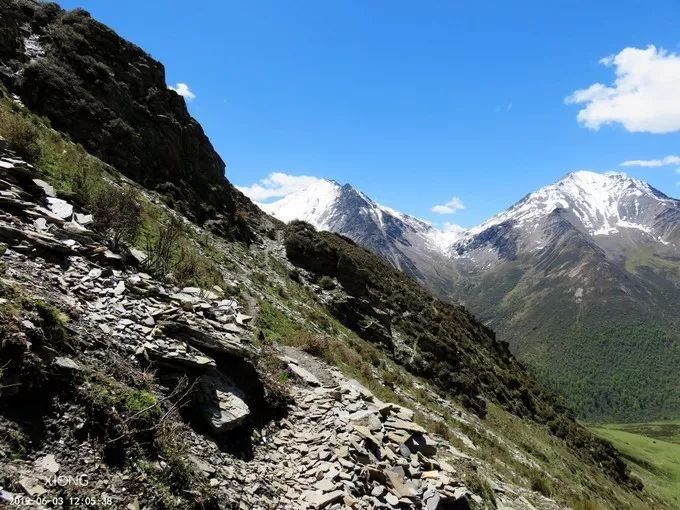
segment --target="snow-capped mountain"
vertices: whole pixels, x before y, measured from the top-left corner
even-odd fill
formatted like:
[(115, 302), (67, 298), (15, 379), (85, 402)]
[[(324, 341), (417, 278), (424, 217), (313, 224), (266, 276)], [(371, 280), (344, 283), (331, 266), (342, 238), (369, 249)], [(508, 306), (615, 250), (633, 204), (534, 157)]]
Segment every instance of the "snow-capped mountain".
[(580, 171), (569, 174), (559, 181), (528, 195), (513, 206), (483, 223), (466, 231), (449, 246), (449, 254), (454, 257), (478, 258), (480, 263), (489, 264), (493, 255), (503, 258), (513, 257), (519, 253), (541, 250), (547, 246), (553, 231), (548, 227), (557, 217), (585, 235), (614, 258), (621, 256), (621, 250), (634, 241), (678, 245), (673, 235), (677, 228), (680, 217), (680, 201), (670, 198), (646, 183), (619, 173), (602, 174), (586, 171)]
[(572, 231), (597, 248), (612, 262), (624, 261), (629, 250), (648, 244), (656, 245), (659, 251), (669, 253), (680, 251), (680, 201), (669, 197), (644, 182), (619, 173), (602, 174), (588, 171), (580, 171), (569, 174), (559, 181), (527, 195), (513, 206), (475, 227), (455, 232), (443, 232), (424, 221), (377, 203), (348, 184), (343, 185), (331, 180), (316, 180), (307, 187), (271, 203), (257, 205), (285, 223), (297, 219), (306, 221), (317, 228), (342, 234), (383, 257), (395, 266), (446, 297), (461, 297), (457, 284), (462, 276), (486, 271), (503, 262), (547, 250), (555, 243), (558, 234)]
[(348, 184), (341, 185), (331, 180), (318, 180), (305, 188), (272, 203), (258, 204), (262, 209), (282, 221), (287, 222), (297, 219), (306, 221), (317, 228), (342, 234), (383, 257), (399, 269), (424, 283), (439, 280), (447, 248), (459, 237), (458, 232), (444, 233), (434, 228), (426, 222), (379, 204)]
[[(322, 229), (342, 234), (382, 256), (444, 298), (461, 302), (509, 343), (517, 356), (542, 373), (546, 382), (567, 396), (584, 416), (625, 420), (622, 392), (635, 402), (656, 402), (650, 416), (672, 408), (680, 354), (680, 319), (676, 316), (680, 301), (680, 203), (641, 181), (621, 174), (580, 171), (531, 193), (506, 210), (475, 227), (446, 235), (425, 222), (378, 204), (350, 186), (325, 181), (262, 208), (284, 221), (303, 219)], [(637, 381), (633, 389), (626, 385), (625, 380)]]
[(545, 187), (527, 196), (511, 208), (470, 230), (470, 234), (474, 234), (492, 226), (511, 220), (524, 228), (558, 209), (571, 210), (584, 231), (592, 235), (604, 235), (615, 234), (622, 228), (633, 228), (649, 232), (653, 217), (662, 209), (677, 202), (643, 182), (619, 173), (600, 174), (588, 171), (580, 171), (569, 174), (557, 183)]

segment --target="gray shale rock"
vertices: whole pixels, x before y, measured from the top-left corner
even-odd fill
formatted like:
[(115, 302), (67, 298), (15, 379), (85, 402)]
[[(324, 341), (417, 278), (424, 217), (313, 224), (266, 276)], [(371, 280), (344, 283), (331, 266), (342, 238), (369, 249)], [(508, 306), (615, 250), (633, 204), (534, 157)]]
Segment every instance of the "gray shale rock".
[(232, 430), (241, 424), (249, 414), (250, 410), (245, 402), (243, 393), (225, 376), (215, 369), (202, 375), (198, 380), (197, 397), (201, 413), (213, 432), (219, 434)]

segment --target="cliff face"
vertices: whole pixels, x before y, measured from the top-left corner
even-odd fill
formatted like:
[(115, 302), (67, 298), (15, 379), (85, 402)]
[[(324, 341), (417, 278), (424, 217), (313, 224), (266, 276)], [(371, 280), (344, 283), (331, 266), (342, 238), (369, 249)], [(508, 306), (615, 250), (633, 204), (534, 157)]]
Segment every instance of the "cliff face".
[(144, 186), (161, 191), (169, 202), (200, 223), (210, 220), (219, 220), (220, 228), (242, 237), (245, 223), (238, 224), (236, 210), (241, 216), (260, 215), (259, 211), (226, 180), (224, 163), (197, 122), (189, 115), (183, 98), (166, 86), (164, 66), (133, 44), (126, 41), (81, 10), (65, 12), (55, 4), (42, 4), (28, 0), (0, 0), (0, 79), (30, 109), (48, 118), (54, 128), (67, 133), (88, 150)]

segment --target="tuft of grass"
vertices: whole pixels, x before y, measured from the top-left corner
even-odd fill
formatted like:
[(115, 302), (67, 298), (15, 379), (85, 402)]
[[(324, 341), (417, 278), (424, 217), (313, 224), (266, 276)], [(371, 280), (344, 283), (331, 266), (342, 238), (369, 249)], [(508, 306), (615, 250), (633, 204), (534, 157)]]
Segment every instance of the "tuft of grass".
[(125, 392), (124, 400), (124, 409), (129, 416), (133, 417), (137, 426), (147, 429), (155, 426), (158, 422), (161, 416), (158, 400), (155, 395), (146, 390), (135, 389)]
[(474, 493), (481, 497), (484, 502), (484, 508), (490, 508), (495, 509), (497, 506), (494, 493), (487, 481), (476, 472), (471, 471), (467, 471), (464, 477), (464, 481), (467, 487)]
[(10, 149), (27, 162), (31, 163), (35, 163), (39, 160), (41, 153), (40, 145), (38, 144), (39, 130), (29, 117), (22, 115), (17, 111), (13, 111), (11, 107), (7, 109), (0, 109), (0, 136), (4, 137), (8, 142)]
[(55, 345), (64, 345), (67, 338), (66, 326), (68, 322), (68, 316), (58, 309), (42, 300), (38, 299), (33, 302), (37, 313), (42, 321), (42, 328), (48, 341)]
[(553, 493), (553, 489), (552, 484), (543, 472), (542, 472), (535, 469), (531, 471), (529, 478), (530, 478), (530, 485), (531, 489), (542, 494), (547, 497), (551, 497)]
[(590, 499), (575, 499), (570, 504), (570, 508), (573, 510), (601, 510), (603, 507), (596, 502)]

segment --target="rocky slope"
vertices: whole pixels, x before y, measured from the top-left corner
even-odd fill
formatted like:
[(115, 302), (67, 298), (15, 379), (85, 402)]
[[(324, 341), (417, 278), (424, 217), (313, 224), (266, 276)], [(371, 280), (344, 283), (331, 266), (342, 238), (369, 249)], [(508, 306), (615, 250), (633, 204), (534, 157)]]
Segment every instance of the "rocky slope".
[[(105, 249), (96, 233), (87, 228), (90, 218), (56, 196), (37, 171), (9, 153), (0, 154), (2, 201), (0, 233), (3, 245), (0, 313), (3, 317), (2, 382), (0, 386), (1, 500), (16, 506), (144, 508), (185, 506), (191, 502), (212, 508), (467, 508), (483, 504), (483, 499), (466, 487), (460, 476), (460, 464), (475, 462), (441, 437), (430, 436), (423, 427), (413, 422), (413, 410), (381, 401), (357, 382), (295, 348), (274, 351), (294, 382), (289, 386), (286, 409), (272, 398), (255, 361), (262, 351), (248, 339), (251, 317), (243, 314), (235, 300), (225, 298), (223, 289), (173, 288), (125, 264), (117, 255)], [(548, 498), (498, 479), (498, 503), (553, 509), (562, 507)], [(255, 443), (245, 431), (259, 428)], [(171, 488), (177, 482), (188, 484), (179, 490)]]
[(48, 118), (55, 128), (68, 134), (88, 150), (144, 186), (157, 189), (172, 203), (190, 217), (202, 222), (212, 220), (220, 231), (242, 238), (249, 236), (242, 217), (250, 217), (253, 224), (259, 213), (224, 177), (225, 165), (196, 121), (189, 115), (183, 98), (166, 86), (164, 67), (138, 47), (121, 38), (107, 27), (94, 20), (83, 10), (63, 11), (56, 4), (25, 0), (1, 0), (0, 5), (0, 80), (32, 110)]

